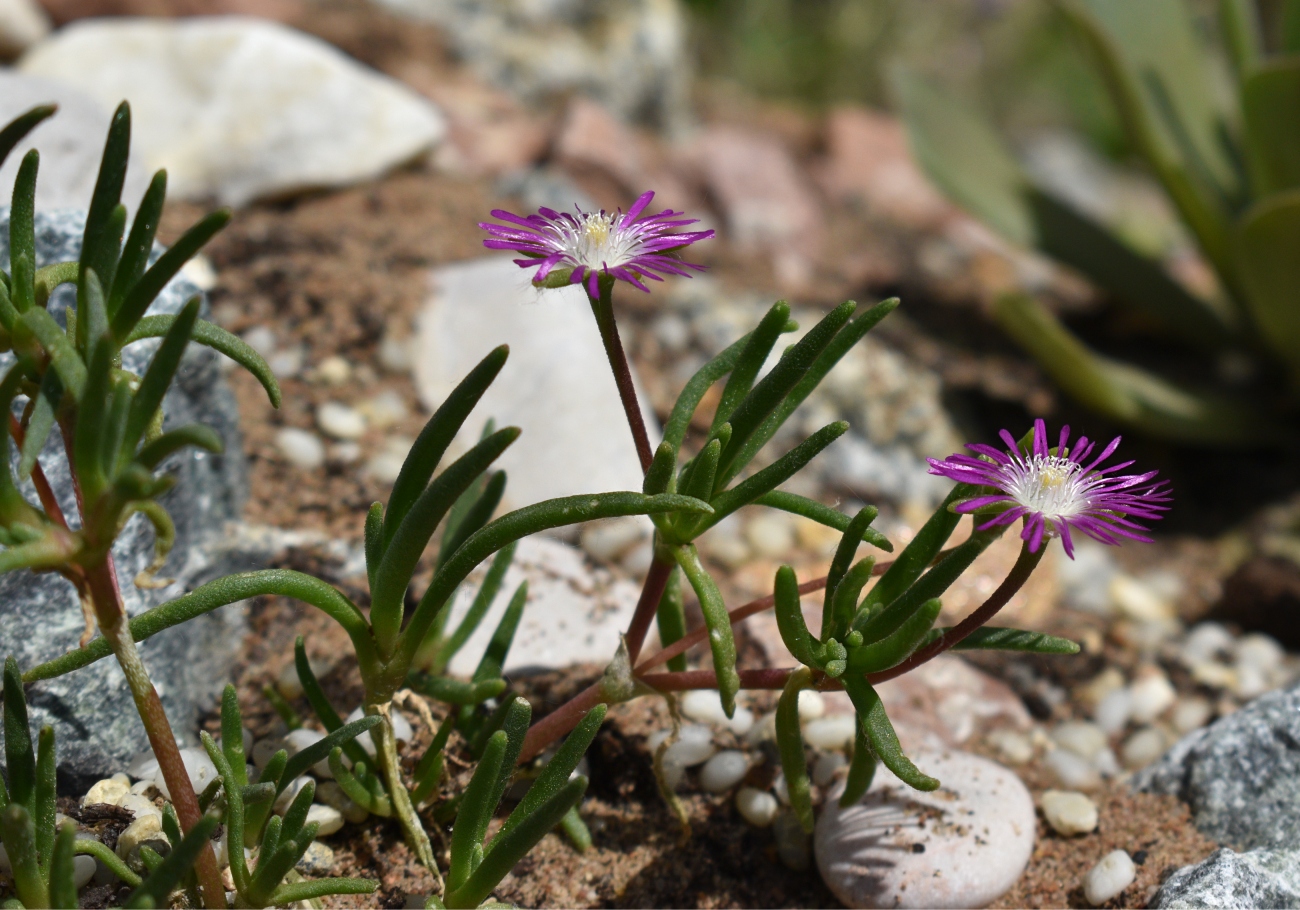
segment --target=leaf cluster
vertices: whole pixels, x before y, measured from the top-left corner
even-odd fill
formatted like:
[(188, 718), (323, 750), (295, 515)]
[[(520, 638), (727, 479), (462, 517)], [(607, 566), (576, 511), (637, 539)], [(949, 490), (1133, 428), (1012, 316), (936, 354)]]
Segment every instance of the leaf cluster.
[(990, 125), (968, 107), (912, 73), (898, 72), (897, 94), (917, 157), (935, 182), (955, 201), (1012, 242), (1037, 249), (1086, 275), (1135, 321), (1187, 350), (1194, 363), (1252, 360), (1262, 372), (1257, 388), (1245, 391), (1198, 369), (1192, 382), (1169, 377), (1152, 366), (1115, 360), (1087, 346), (1039, 301), (1028, 295), (1006, 295), (995, 307), (999, 322), (1069, 394), (1099, 413), (1148, 433), (1182, 441), (1235, 447), (1294, 440), (1286, 418), (1295, 412), (1300, 382), (1300, 313), (1294, 304), (1300, 266), (1293, 252), (1300, 239), (1300, 136), (1293, 113), (1300, 96), (1300, 1), (1284, 0), (1279, 44), (1265, 48), (1256, 0), (1220, 0), (1217, 8), (1223, 48), (1206, 47), (1187, 0), (1056, 0), (1059, 13), (1091, 56), (1119, 113), (1129, 141), (1160, 184), (1218, 280), (1215, 292), (1195, 292), (1170, 276), (1162, 264), (1030, 176)]

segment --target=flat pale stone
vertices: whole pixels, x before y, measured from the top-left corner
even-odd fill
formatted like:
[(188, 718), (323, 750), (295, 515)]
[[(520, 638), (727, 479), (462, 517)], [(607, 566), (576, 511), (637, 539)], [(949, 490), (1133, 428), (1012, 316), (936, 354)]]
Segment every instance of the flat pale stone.
[[(498, 427), (519, 426), (523, 434), (493, 465), (509, 472), (504, 501), (513, 508), (550, 498), (620, 490), (641, 491), (642, 475), (632, 438), (585, 291), (577, 287), (539, 291), (530, 286), (531, 272), (518, 268), (510, 255), (493, 256), (434, 269), (431, 296), (418, 318), (413, 351), (416, 386), (423, 404), (433, 411), (481, 360), (500, 344), (510, 345), (510, 357), (462, 428), (456, 443), (461, 452), (478, 442), (485, 420), (493, 417)], [(652, 445), (658, 442), (659, 435), (652, 411), (642, 404)], [(651, 530), (649, 519), (642, 519), (645, 530)], [(640, 293), (630, 288), (618, 294)]]
[[(450, 673), (468, 678), (474, 671), (517, 586), (526, 579), (529, 584), (528, 600), (504, 665), (505, 674), (526, 669), (556, 669), (582, 663), (609, 663), (618, 648), (620, 635), (630, 621), (639, 595), (639, 586), (588, 563), (580, 549), (541, 536), (522, 539), (496, 599), (478, 628), (450, 663)], [(474, 572), (453, 599), (447, 629), (455, 629), (466, 614), (487, 569), (487, 563)]]
[(86, 93), (110, 110), (125, 97), (133, 109), (133, 145), (151, 168), (168, 168), (170, 198), (217, 198), (235, 206), (252, 200), (322, 187), (343, 186), (375, 177), (431, 149), (445, 134), (444, 118), (433, 105), (397, 81), (367, 68), (321, 40), (264, 19), (224, 16), (179, 19), (143, 18), (89, 19), (75, 22), (29, 50), (19, 63), (20, 71), (65, 83)]
[(815, 827), (815, 849), (818, 867), (830, 890), (850, 908), (946, 908), (983, 907), (1007, 891), (1022, 873), (1032, 853), (1036, 824), (1034, 805), (1029, 792), (1013, 772), (989, 760), (956, 750), (940, 752), (919, 752), (910, 756), (920, 769), (942, 781), (941, 788), (928, 794), (913, 790), (880, 765), (870, 791), (857, 803), (843, 810), (837, 804), (842, 784), (831, 791)]

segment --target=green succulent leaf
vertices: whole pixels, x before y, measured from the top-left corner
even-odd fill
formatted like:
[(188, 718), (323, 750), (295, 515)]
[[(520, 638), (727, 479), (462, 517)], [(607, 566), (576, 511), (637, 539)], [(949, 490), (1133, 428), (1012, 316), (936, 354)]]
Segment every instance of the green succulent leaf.
[[(1077, 643), (1068, 639), (1043, 633), (1004, 627), (983, 626), (973, 632), (956, 645), (952, 650), (1001, 650), (1048, 654), (1078, 654), (1081, 648)], [(942, 634), (948, 632), (947, 627), (934, 630)]]
[(2, 165), (9, 154), (24, 137), (41, 122), (54, 114), (57, 110), (57, 105), (51, 104), (34, 107), (12, 120), (0, 130), (0, 165)]
[(759, 371), (766, 361), (781, 334), (785, 332), (789, 321), (790, 307), (785, 301), (778, 301), (768, 311), (755, 329), (749, 336), (731, 372), (714, 415), (709, 435), (715, 435), (751, 390)]
[(938, 780), (922, 773), (903, 752), (895, 731), (885, 711), (882, 701), (873, 687), (860, 678), (845, 676), (844, 681), (846, 689), (869, 739), (874, 754), (895, 776), (915, 789), (923, 791), (933, 791), (940, 785)]
[(814, 821), (810, 782), (799, 721), (798, 704), (800, 690), (811, 688), (811, 673), (805, 666), (790, 675), (778, 702), (775, 721), (777, 744), (791, 806), (805, 832), (812, 833)]
[[(224, 329), (204, 320), (197, 320), (190, 339), (232, 359), (253, 375), (264, 388), (273, 407), (279, 408), (282, 399), (278, 384), (269, 366), (261, 356), (241, 339)], [(144, 316), (137, 322), (128, 337), (122, 343), (122, 347), (145, 338), (164, 337), (170, 330), (178, 317), (174, 315)]]
[(737, 653), (729, 616), (719, 588), (700, 560), (695, 546), (689, 544), (673, 548), (674, 557), (697, 596), (706, 626), (721, 703), (727, 717), (732, 717), (735, 710), (735, 698), (740, 686), (740, 680), (736, 665)]
[(148, 907), (165, 907), (169, 905), (169, 895), (194, 865), (201, 851), (206, 848), (212, 833), (220, 819), (216, 816), (208, 813), (196, 824), (179, 844), (175, 846), (162, 863), (132, 894), (125, 903), (127, 908)]
[(855, 716), (855, 742), (844, 790), (838, 804), (845, 808), (859, 801), (867, 791), (872, 783), (878, 762), (861, 716)]
[(166, 193), (167, 175), (165, 170), (160, 170), (153, 177), (148, 188), (139, 205), (109, 290), (107, 308), (110, 319), (116, 314), (127, 294), (142, 277), (147, 266), (160, 220)]

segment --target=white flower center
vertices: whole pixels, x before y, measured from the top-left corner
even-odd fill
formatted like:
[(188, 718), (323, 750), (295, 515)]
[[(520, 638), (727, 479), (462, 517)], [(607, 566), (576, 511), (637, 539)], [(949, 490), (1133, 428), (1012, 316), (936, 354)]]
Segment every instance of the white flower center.
[(1094, 484), (1080, 476), (1081, 465), (1066, 458), (1036, 455), (1026, 460), (1020, 460), (1006, 468), (1008, 494), (1026, 509), (1048, 516), (1069, 517), (1080, 513), (1089, 506), (1088, 492)]
[(618, 213), (593, 212), (577, 214), (579, 223), (576, 228), (563, 230), (560, 240), (564, 253), (577, 263), (595, 269), (621, 265), (633, 259), (641, 243), (636, 232), (619, 230), (618, 222), (623, 216)]

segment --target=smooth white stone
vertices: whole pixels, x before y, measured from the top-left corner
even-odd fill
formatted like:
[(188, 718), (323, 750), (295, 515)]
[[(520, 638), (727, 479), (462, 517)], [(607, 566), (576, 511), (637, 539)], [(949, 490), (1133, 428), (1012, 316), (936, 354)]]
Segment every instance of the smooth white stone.
[(314, 822), (319, 824), (317, 836), (326, 836), (336, 832), (342, 828), (345, 819), (341, 812), (337, 809), (327, 805), (314, 804), (309, 808), (306, 821), (310, 823)]
[(784, 558), (794, 547), (796, 540), (793, 524), (782, 512), (769, 511), (761, 513), (745, 525), (745, 538), (747, 542), (759, 556), (767, 559), (778, 560)]
[(315, 799), (322, 804), (333, 807), (341, 813), (346, 820), (355, 824), (364, 822), (369, 815), (368, 810), (357, 804), (344, 792), (339, 784), (332, 780), (325, 780), (318, 785)]
[(1093, 907), (1101, 906), (1118, 895), (1136, 879), (1136, 868), (1128, 853), (1122, 850), (1114, 850), (1102, 858), (1086, 875), (1084, 881), (1084, 896)]
[(149, 797), (150, 793), (157, 793), (158, 791), (152, 778), (138, 781), (132, 785), (131, 792), (133, 795), (137, 795)]
[(744, 735), (745, 744), (751, 747), (757, 747), (766, 741), (771, 741), (775, 739), (775, 712), (765, 714), (758, 718)]
[(856, 735), (854, 715), (838, 714), (814, 719), (805, 725), (802, 732), (805, 742), (814, 748), (826, 751), (848, 749), (853, 743)]
[(119, 800), (118, 806), (130, 812), (136, 818), (149, 814), (153, 814), (161, 816), (161, 812), (153, 801), (142, 795), (134, 794), (128, 794)]
[(116, 852), (120, 859), (129, 861), (138, 857), (138, 848), (145, 844), (165, 855), (170, 843), (162, 831), (161, 813), (139, 815), (119, 836), (116, 847)]
[(1128, 618), (1141, 622), (1147, 622), (1171, 619), (1175, 616), (1172, 602), (1164, 597), (1150, 585), (1131, 576), (1120, 573), (1112, 578), (1109, 589), (1112, 602)]
[(275, 814), (282, 815), (287, 812), (291, 804), (300, 791), (310, 783), (315, 783), (310, 777), (300, 776), (289, 783), (276, 799), (272, 809)]
[(369, 425), (378, 429), (386, 429), (404, 420), (409, 414), (409, 409), (403, 397), (392, 389), (385, 389), (357, 405), (357, 409), (366, 419)]
[(1234, 660), (1239, 667), (1246, 664), (1253, 665), (1267, 675), (1282, 666), (1285, 656), (1285, 651), (1279, 642), (1271, 636), (1261, 633), (1251, 633), (1241, 637), (1235, 644), (1234, 653)]
[(1102, 784), (1098, 769), (1091, 762), (1064, 748), (1055, 748), (1048, 751), (1044, 758), (1044, 763), (1061, 786), (1070, 789), (1095, 789)]
[(130, 782), (126, 775), (117, 774), (110, 778), (97, 781), (81, 799), (81, 805), (101, 804), (118, 805), (122, 799), (130, 794)]
[(1271, 688), (1268, 674), (1258, 666), (1250, 663), (1239, 662), (1235, 666), (1236, 678), (1232, 688), (1233, 694), (1243, 700), (1250, 700), (1262, 694)]
[(747, 735), (754, 725), (755, 720), (752, 712), (743, 706), (737, 705), (732, 718), (723, 725), (739, 738)]
[(1125, 741), (1121, 749), (1121, 756), (1125, 767), (1131, 770), (1141, 769), (1159, 758), (1167, 748), (1168, 743), (1160, 730), (1154, 727), (1147, 727), (1137, 731)]
[(357, 463), (361, 460), (363, 452), (361, 445), (357, 442), (349, 440), (333, 443), (327, 448), (327, 459), (330, 463), (340, 465), (352, 465)]
[(638, 516), (629, 516), (621, 518), (609, 519), (589, 523), (583, 530), (580, 536), (580, 544), (584, 551), (596, 559), (606, 562), (613, 562), (640, 542), (649, 538), (653, 531), (653, 525), (647, 520)]
[(717, 726), (725, 726), (729, 720), (724, 711), (717, 690), (692, 690), (685, 693), (680, 699), (680, 709), (683, 715), (693, 720)]
[(245, 331), (241, 336), (242, 340), (263, 357), (267, 358), (274, 354), (278, 346), (278, 339), (273, 329), (265, 325), (256, 325)]
[(665, 752), (663, 761), (665, 765), (673, 765), (683, 768), (689, 768), (704, 763), (717, 751), (712, 742), (693, 739), (682, 738), (670, 745)]
[(1016, 731), (1008, 730), (996, 730), (986, 735), (986, 741), (998, 752), (1000, 757), (1009, 763), (1017, 765), (1024, 764), (1033, 759), (1034, 749), (1033, 740), (1027, 735)]
[(1236, 641), (1230, 631), (1218, 622), (1201, 622), (1194, 626), (1187, 635), (1180, 648), (1182, 658), (1189, 666), (1199, 663), (1216, 659), (1233, 650)]
[(1131, 694), (1127, 688), (1115, 689), (1100, 700), (1093, 713), (1094, 719), (1098, 727), (1107, 735), (1113, 735), (1122, 731), (1126, 725), (1131, 714), (1132, 700)]
[(48, 15), (37, 0), (0, 0), (0, 60), (7, 60), (18, 55), (45, 37), (50, 33), (52, 26)]
[(391, 373), (402, 374), (410, 372), (413, 363), (411, 353), (410, 338), (400, 338), (390, 332), (385, 334), (382, 339), (378, 351), (378, 359), (381, 367)]
[[(608, 380), (609, 365), (585, 291), (580, 287), (538, 291), (529, 286), (530, 273), (514, 264), (512, 255), (491, 256), (436, 268), (431, 273), (433, 293), (417, 321), (417, 334), (412, 351), (417, 389), (424, 406), (433, 412), (471, 369), (498, 344), (509, 344), (510, 356), (499, 376), (480, 401), (475, 416), (466, 422), (457, 438), (464, 451), (477, 442), (486, 415), (494, 415), (498, 426), (520, 426), (526, 445), (509, 448), (494, 465), (509, 473), (505, 507), (518, 507), (555, 497), (621, 490), (641, 490), (642, 475), (630, 433), (608, 433), (609, 426), (626, 427), (626, 418), (614, 384)], [(652, 410), (643, 405), (651, 446), (657, 445), (660, 436)], [(608, 662), (617, 644), (601, 658)]]
[[(313, 841), (295, 866), (297, 870), (305, 875), (316, 876), (325, 876), (329, 874), (336, 862), (334, 851), (328, 846), (318, 841)], [(318, 833), (325, 834), (324, 827)]]
[(1130, 687), (1131, 698), (1131, 719), (1140, 724), (1146, 724), (1154, 720), (1175, 702), (1178, 694), (1162, 670), (1153, 666), (1148, 666), (1139, 671)]
[(761, 828), (771, 825), (779, 810), (779, 805), (775, 797), (771, 793), (751, 787), (742, 787), (736, 792), (735, 803), (738, 811), (749, 824)]
[(826, 712), (825, 701), (821, 695), (813, 690), (806, 689), (799, 692), (798, 701), (798, 713), (801, 723), (806, 723), (823, 716)]
[(314, 373), (318, 381), (331, 386), (340, 386), (345, 384), (351, 379), (353, 371), (352, 365), (343, 357), (336, 355), (331, 355), (322, 360), (316, 367)]
[(872, 786), (862, 800), (844, 809), (839, 806), (840, 785), (832, 790), (822, 808), (814, 834), (818, 868), (831, 891), (849, 907), (940, 908), (983, 906), (997, 899), (1018, 880), (1032, 853), (1037, 820), (1031, 796), (1015, 774), (1000, 765), (968, 753), (952, 752), (912, 754), (917, 767), (941, 780), (941, 788), (929, 794), (910, 789), (881, 765)]
[(779, 803), (785, 806), (790, 806), (790, 799), (788, 785), (783, 771), (777, 773), (773, 781), (771, 788)]
[(277, 751), (285, 747), (280, 738), (268, 738), (256, 741), (253, 745), (250, 756), (253, 764), (259, 771), (265, 768)]
[(146, 749), (132, 757), (126, 772), (131, 779), (152, 781), (159, 768), (158, 762), (151, 750)]
[(1098, 825), (1098, 810), (1096, 804), (1085, 794), (1075, 791), (1047, 790), (1041, 795), (1040, 804), (1046, 821), (1057, 833), (1067, 836), (1092, 832)]
[(78, 855), (73, 857), (74, 867), (73, 879), (75, 888), (79, 890), (87, 885), (94, 876), (97, 869), (96, 859), (88, 855)]
[(700, 785), (707, 792), (718, 794), (729, 790), (743, 779), (749, 768), (749, 758), (742, 752), (734, 750), (726, 750), (716, 753), (707, 760), (700, 772)]
[(305, 357), (305, 351), (301, 345), (295, 345), (276, 351), (266, 358), (268, 366), (277, 379), (286, 379), (295, 378), (302, 370)]
[(132, 145), (152, 168), (168, 168), (170, 196), (191, 199), (215, 197), (224, 204), (241, 205), (251, 200), (322, 187), (344, 186), (373, 178), (428, 151), (446, 133), (443, 117), (429, 102), (395, 80), (367, 68), (325, 42), (265, 19), (237, 16), (180, 18), (88, 18), (73, 22), (29, 50), (19, 63), (20, 70), (76, 86), (110, 109), (125, 97), (133, 104)]
[(324, 444), (317, 435), (309, 431), (293, 427), (285, 427), (278, 431), (275, 438), (277, 447), (286, 460), (296, 467), (305, 470), (314, 470), (324, 464), (326, 455)]
[(1113, 750), (1108, 746), (1098, 753), (1093, 759), (1093, 766), (1105, 777), (1113, 777), (1117, 775), (1121, 772), (1119, 761)]
[[(206, 752), (191, 748), (181, 748), (180, 755), (196, 795), (201, 792), (214, 780), (218, 777), (217, 769), (208, 756)], [(161, 769), (155, 773), (153, 780), (155, 785), (165, 798), (170, 800), (171, 796)]]
[(1213, 707), (1207, 699), (1199, 696), (1193, 696), (1180, 699), (1171, 713), (1171, 721), (1176, 731), (1181, 734), (1187, 734), (1205, 725), (1213, 714)]
[(391, 484), (395, 482), (401, 471), (410, 448), (410, 441), (404, 438), (395, 438), (388, 439), (383, 450), (378, 453), (368, 461), (365, 469), (367, 474), (382, 483)]
[(832, 784), (839, 770), (848, 766), (848, 761), (844, 754), (837, 751), (820, 754), (814, 763), (811, 775), (813, 783), (818, 787), (823, 789)]
[(1098, 725), (1082, 721), (1066, 721), (1057, 726), (1051, 737), (1057, 745), (1081, 757), (1090, 761), (1109, 744), (1106, 735)]
[[(319, 731), (303, 728), (288, 732), (283, 741), (283, 746), (291, 757), (325, 738), (325, 734)], [(334, 777), (327, 758), (314, 763), (311, 771), (319, 777), (330, 779)]]
[[(390, 720), (394, 737), (399, 746), (411, 742), (414, 732), (410, 723), (400, 711), (395, 709), (390, 712)], [(355, 740), (372, 756), (376, 755), (374, 740), (369, 732), (364, 732)], [(363, 707), (357, 707), (347, 717), (344, 723), (350, 723), (365, 717)]]
[(327, 401), (318, 406), (316, 413), (316, 422), (320, 429), (328, 435), (338, 440), (355, 440), (364, 435), (366, 428), (366, 420), (358, 411), (351, 407), (335, 401)]

